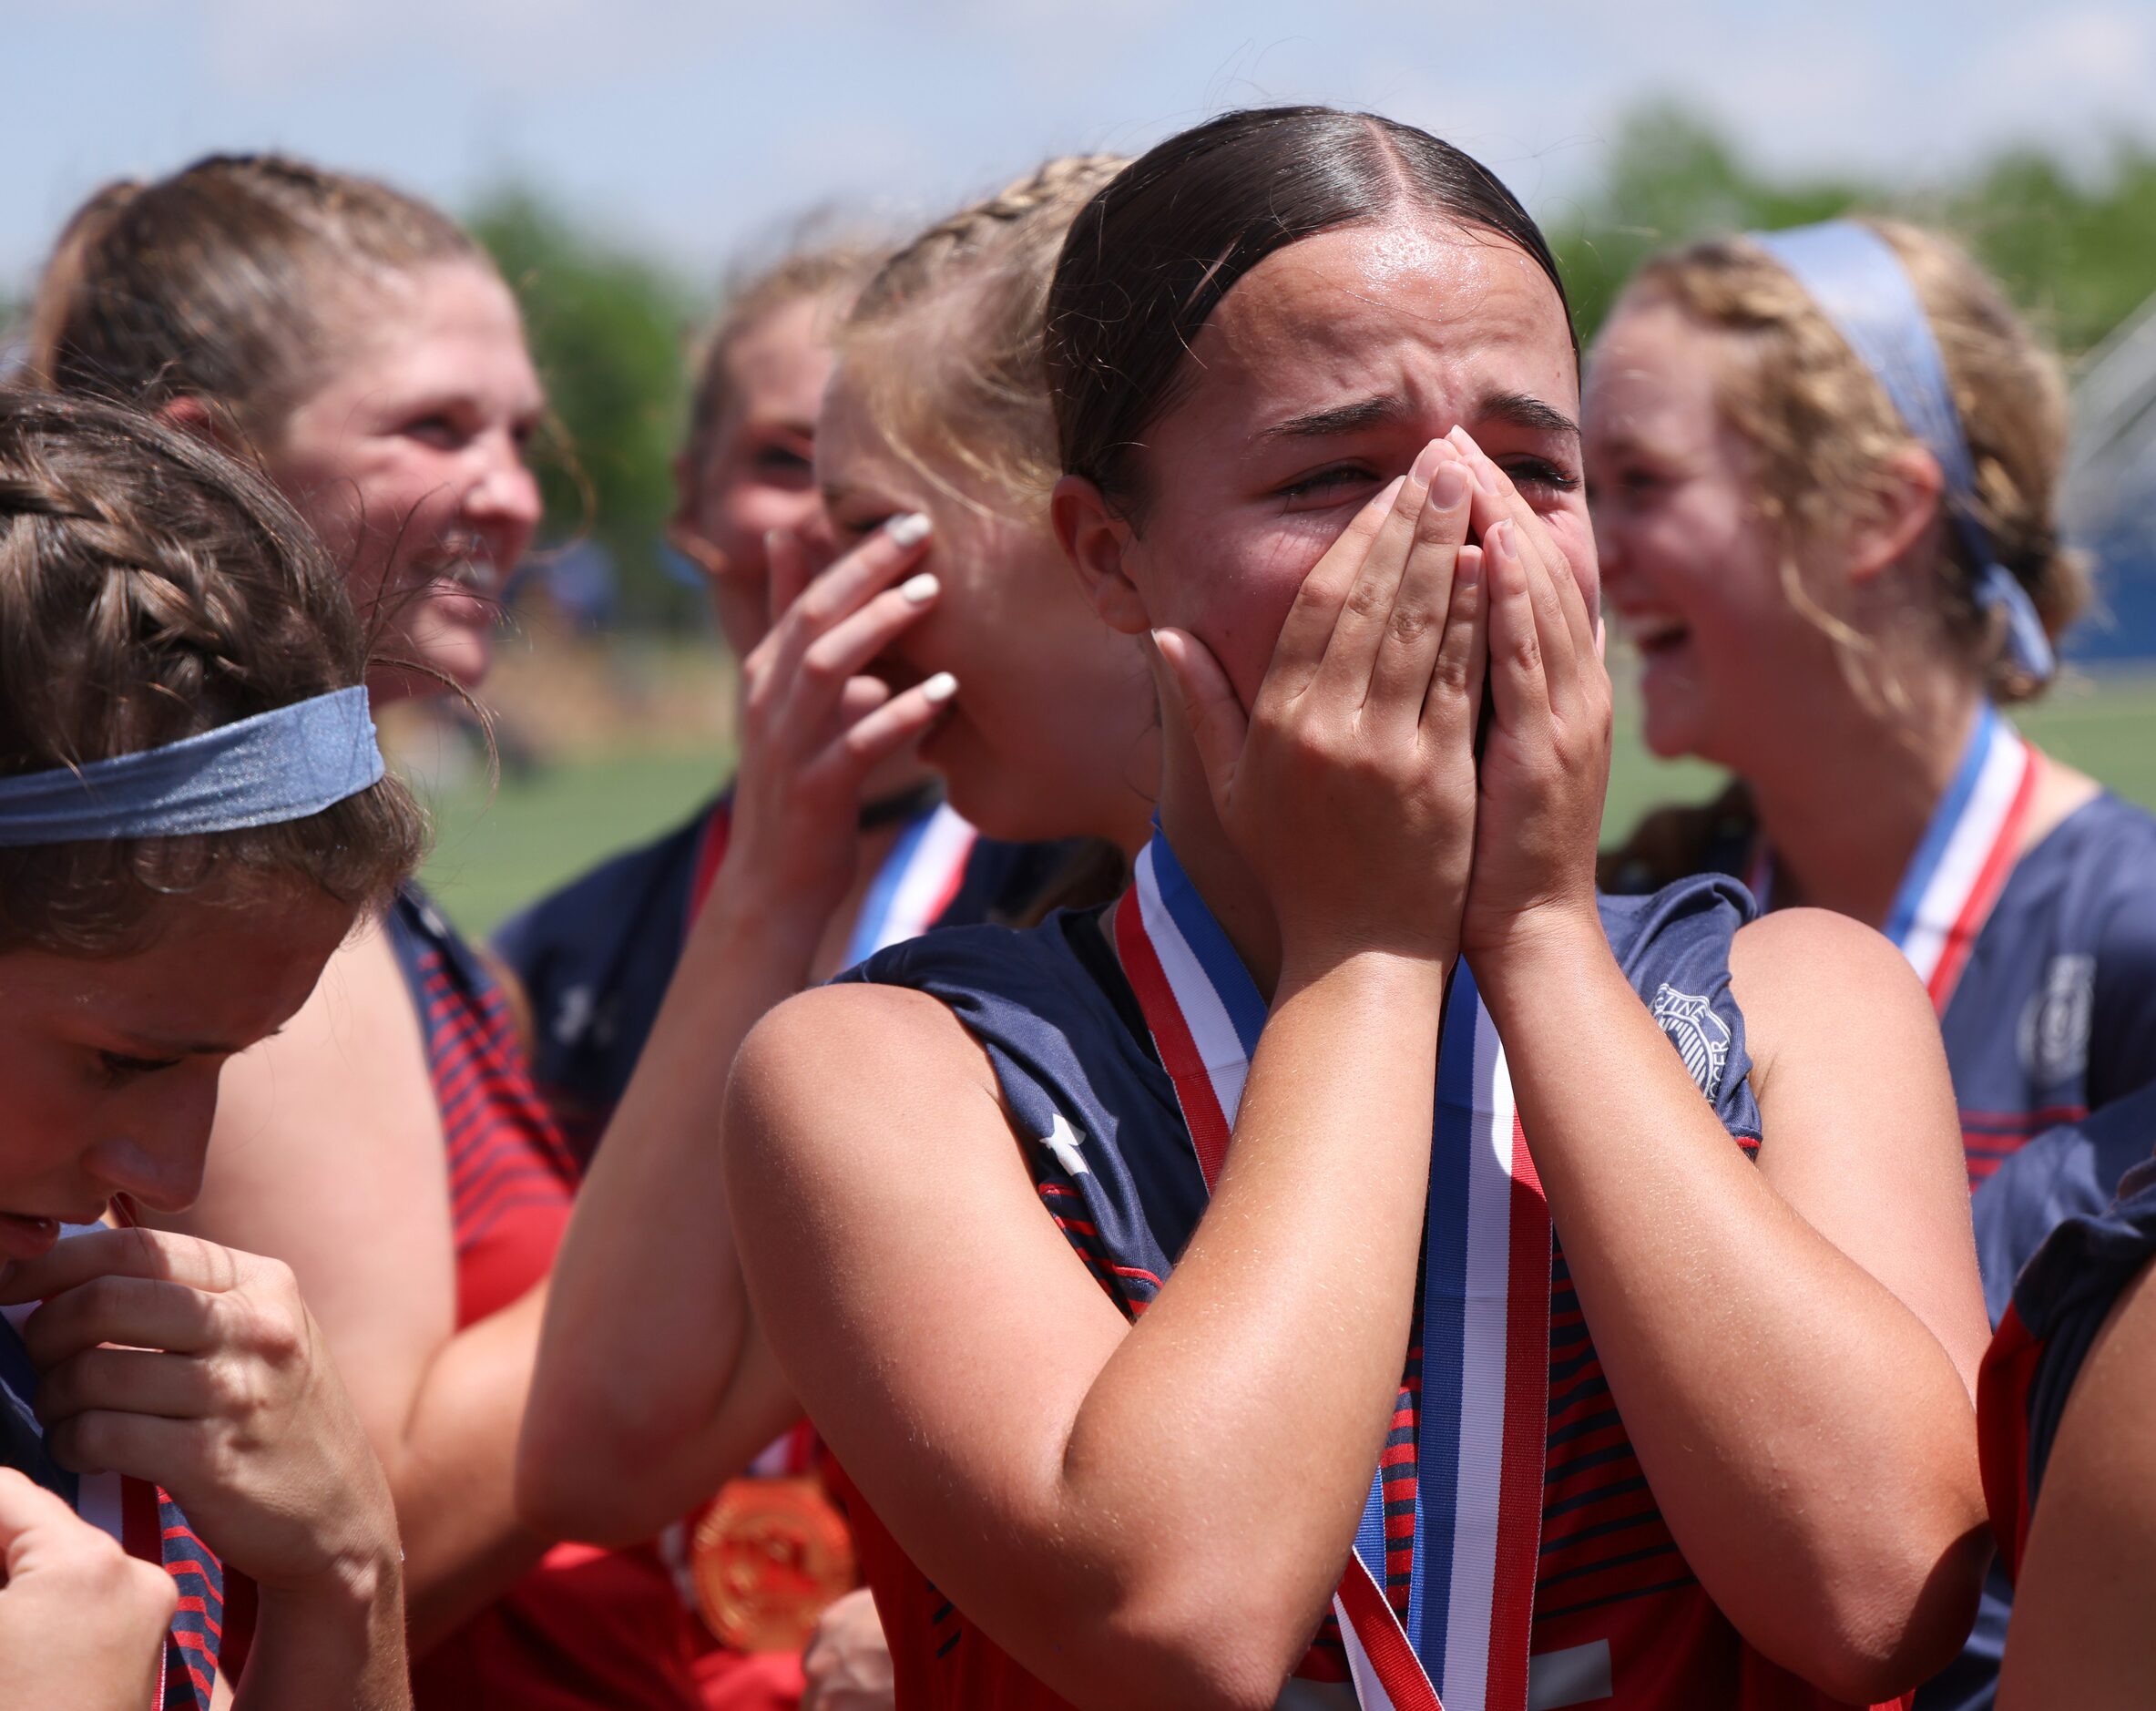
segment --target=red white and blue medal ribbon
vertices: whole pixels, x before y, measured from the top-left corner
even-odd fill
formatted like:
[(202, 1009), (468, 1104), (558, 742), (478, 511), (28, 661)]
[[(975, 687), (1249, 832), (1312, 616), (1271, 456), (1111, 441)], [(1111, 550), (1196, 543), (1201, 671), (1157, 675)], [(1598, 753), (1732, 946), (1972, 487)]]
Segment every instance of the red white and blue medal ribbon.
[(963, 882), (966, 864), (977, 835), (973, 827), (945, 803), (939, 803), (933, 810), (905, 824), (864, 897), (846, 949), (847, 965), (858, 964), (877, 951), (925, 934), (950, 904)]
[[(1385, 1468), (1378, 1471), (1334, 1604), (1362, 1711), (1522, 1711), (1526, 1694), (1547, 1433), (1550, 1238), (1547, 1209), (1521, 1135), (1497, 1032), (1463, 965), (1446, 999), (1425, 1249), (1422, 1380), (1413, 1502), (1386, 1503)], [(1267, 1008), (1233, 948), (1157, 830), (1114, 917), (1117, 948), (1180, 1103), (1207, 1187), (1220, 1173)], [(1385, 1593), (1388, 1557), (1411, 1552), (1408, 1614), (1405, 1625)]]
[[(904, 824), (866, 894), (848, 943), (845, 964), (853, 967), (876, 951), (921, 935), (934, 925), (959, 892), (977, 833), (963, 817), (943, 802)], [(696, 855), (684, 930), (695, 921), (721, 866), (731, 832), (731, 802), (721, 798), (708, 819)]]
[[(1894, 900), (1883, 931), (1903, 952), (1927, 989), (1936, 1013), (1943, 1016), (1983, 928), (2016, 863), (2039, 772), (2037, 753), (1988, 702), (1982, 708), (1954, 776), (1933, 815)], [(1772, 856), (1762, 845), (1747, 880), (1763, 910), (1768, 907), (1773, 884)]]

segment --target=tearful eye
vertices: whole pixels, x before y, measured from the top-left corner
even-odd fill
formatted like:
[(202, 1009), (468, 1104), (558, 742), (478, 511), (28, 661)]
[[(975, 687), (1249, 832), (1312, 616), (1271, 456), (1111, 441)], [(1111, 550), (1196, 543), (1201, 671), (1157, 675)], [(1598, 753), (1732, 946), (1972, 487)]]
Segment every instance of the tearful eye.
[(1288, 500), (1333, 497), (1354, 486), (1376, 482), (1378, 478), (1367, 466), (1357, 465), (1337, 465), (1301, 477), (1275, 489), (1275, 497)]
[(1507, 460), (1501, 466), (1515, 486), (1524, 490), (1532, 488), (1552, 493), (1568, 493), (1580, 487), (1582, 478), (1555, 463), (1540, 457), (1523, 457)]
[(120, 1085), (138, 1078), (176, 1067), (180, 1060), (177, 1058), (144, 1058), (99, 1049), (96, 1053), (100, 1077), (107, 1085)]

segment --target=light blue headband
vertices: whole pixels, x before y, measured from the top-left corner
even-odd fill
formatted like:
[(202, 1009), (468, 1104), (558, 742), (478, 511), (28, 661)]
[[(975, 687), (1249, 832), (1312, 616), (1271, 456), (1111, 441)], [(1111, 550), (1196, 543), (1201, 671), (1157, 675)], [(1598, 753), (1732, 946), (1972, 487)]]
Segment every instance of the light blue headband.
[(1984, 610), (2004, 617), (2008, 653), (2018, 667), (2041, 681), (2055, 671), (2054, 652), (2028, 593), (1998, 558), (1977, 508), (1972, 458), (1931, 325), (1897, 254), (1880, 235), (1855, 221), (1842, 220), (1786, 231), (1749, 235), (1796, 280), (1879, 382), (1906, 427), (1929, 449), (1943, 475), (1947, 507), (1976, 570), (1975, 595)]
[(384, 775), (365, 688), (354, 686), (285, 706), (158, 747), (67, 768), (0, 777), (0, 847), (211, 833), (281, 823), (306, 817), (371, 786)]

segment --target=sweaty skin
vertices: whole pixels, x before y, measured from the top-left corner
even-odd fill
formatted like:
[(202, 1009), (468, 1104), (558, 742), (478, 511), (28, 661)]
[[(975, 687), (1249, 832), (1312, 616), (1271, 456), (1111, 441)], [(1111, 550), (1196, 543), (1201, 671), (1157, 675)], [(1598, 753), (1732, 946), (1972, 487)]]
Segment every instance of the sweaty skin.
[[(726, 1143), (751, 1289), (771, 1342), (858, 1484), (927, 1575), (1050, 1687), (1087, 1703), (1147, 1682), (1160, 1704), (1269, 1705), (1337, 1574), (1396, 1381), (1427, 1141), (1428, 1089), (1398, 1080), (1434, 1043), (1433, 948), (1456, 934), (1517, 1055), (1513, 1071), (1555, 1214), (1634, 1442), (1690, 1562), (1747, 1639), (1844, 1698), (1872, 1699), (1921, 1678), (1958, 1644), (1984, 1556), (1967, 1380), (1984, 1338), (1951, 1109), (1926, 1005), (1891, 952), (1840, 924), (1799, 916), (1741, 937), (1736, 974), (1755, 1021), (1769, 1142), (1757, 1169), (1732, 1146), (1611, 961), (1594, 908), (1590, 870), (1607, 750), (1607, 693), (1592, 643), (1593, 548), (1579, 499), (1572, 356), (1555, 294), (1524, 254), (1437, 227), (1421, 278), (1380, 229), (1335, 232), (1279, 251), (1237, 284), (1195, 343), (1197, 383), (1148, 436), (1150, 502), (1142, 530), (1068, 479), (1057, 496), (1057, 526), (1112, 625), (1162, 636), (1163, 817), (1186, 867), (1275, 1005), (1212, 1208), (1158, 1302), (1134, 1328), (1110, 1308), (1038, 1207), (980, 1050), (938, 1004), (907, 991), (838, 988), (796, 999), (751, 1038), (731, 1092)], [(1453, 927), (1427, 935), (1429, 835), (1399, 848), (1381, 830), (1445, 799), (1409, 761), (1306, 753), (1267, 802), (1265, 838), (1238, 837), (1223, 722), (1234, 708), (1260, 754), (1303, 744), (1265, 704), (1268, 673), (1302, 657), (1296, 615), (1333, 624), (1352, 577), (1312, 570), (1425, 446), (1458, 427), (1480, 542), (1506, 541), (1490, 578), (1495, 726), (1473, 824), (1488, 848)], [(1361, 789), (1381, 800), (1353, 854), (1328, 843)], [(1326, 1255), (1366, 1253), (1367, 1300), (1344, 1301)], [(1877, 1019), (1866, 1041), (1832, 1027), (1825, 996)], [(1855, 1480), (1895, 1516), (1849, 1516), (1839, 1500)], [(1885, 1386), (1906, 1404), (1889, 1419), (1866, 1405)], [(996, 1278), (996, 1287), (950, 1292), (951, 1275)], [(1823, 1370), (1823, 1338), (1850, 1355)], [(1247, 1448), (1223, 1472), (1218, 1443)]]

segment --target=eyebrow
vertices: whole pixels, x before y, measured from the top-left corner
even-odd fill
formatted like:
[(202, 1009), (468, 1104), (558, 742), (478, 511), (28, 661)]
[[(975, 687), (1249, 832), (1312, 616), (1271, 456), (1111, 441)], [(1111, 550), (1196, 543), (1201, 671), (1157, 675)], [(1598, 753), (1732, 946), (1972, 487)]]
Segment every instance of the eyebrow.
[(1576, 421), (1548, 403), (1525, 393), (1507, 392), (1487, 394), (1475, 410), (1477, 419), (1494, 419), (1528, 431), (1553, 433), (1579, 441), (1581, 433)]
[[(1393, 424), (1409, 414), (1405, 402), (1396, 394), (1386, 394), (1295, 416), (1263, 429), (1258, 437), (1263, 441), (1309, 439), (1350, 434)], [(1532, 432), (1558, 434), (1578, 442), (1581, 434), (1577, 422), (1545, 401), (1522, 392), (1501, 392), (1486, 394), (1469, 413), (1474, 420), (1500, 422)]]
[(1259, 437), (1267, 440), (1317, 438), (1352, 433), (1387, 425), (1402, 418), (1407, 413), (1405, 402), (1395, 394), (1383, 394), (1292, 417), (1262, 430)]

